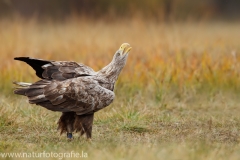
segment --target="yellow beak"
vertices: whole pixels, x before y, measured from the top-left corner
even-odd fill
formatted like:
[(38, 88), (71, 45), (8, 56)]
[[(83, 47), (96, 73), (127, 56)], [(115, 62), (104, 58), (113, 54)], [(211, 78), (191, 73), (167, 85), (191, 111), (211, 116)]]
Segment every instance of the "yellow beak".
[(129, 45), (131, 44), (125, 43), (124, 43), (120, 46), (119, 51), (122, 51), (122, 55), (127, 53), (133, 48)]

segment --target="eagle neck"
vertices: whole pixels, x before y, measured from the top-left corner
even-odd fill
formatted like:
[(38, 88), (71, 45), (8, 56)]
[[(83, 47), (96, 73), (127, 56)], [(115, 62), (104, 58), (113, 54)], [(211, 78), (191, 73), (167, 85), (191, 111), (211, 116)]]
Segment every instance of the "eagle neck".
[(98, 73), (99, 76), (103, 77), (108, 81), (110, 82), (108, 83), (115, 83), (118, 78), (118, 77), (126, 63), (126, 58), (120, 60), (112, 58), (114, 59), (106, 66), (101, 70)]

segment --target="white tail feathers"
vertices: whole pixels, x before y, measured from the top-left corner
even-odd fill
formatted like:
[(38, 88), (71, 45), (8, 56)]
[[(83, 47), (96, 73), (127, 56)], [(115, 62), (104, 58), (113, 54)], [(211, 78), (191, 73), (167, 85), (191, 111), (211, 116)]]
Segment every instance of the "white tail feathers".
[(20, 82), (13, 81), (15, 82), (12, 83), (22, 87), (30, 87), (28, 86), (32, 85), (32, 83)]

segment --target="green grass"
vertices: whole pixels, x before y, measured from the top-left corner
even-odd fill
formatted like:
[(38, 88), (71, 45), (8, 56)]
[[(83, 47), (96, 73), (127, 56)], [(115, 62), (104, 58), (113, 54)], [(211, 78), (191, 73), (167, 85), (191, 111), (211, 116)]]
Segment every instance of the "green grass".
[(238, 106), (240, 102), (239, 98), (235, 94), (218, 91), (216, 94), (195, 95), (185, 93), (185, 98), (179, 99), (171, 95), (166, 95), (164, 106), (158, 103), (137, 95), (130, 101), (123, 97), (117, 98), (114, 103), (105, 109), (96, 113), (93, 130), (93, 137), (91, 143), (84, 138), (75, 133), (74, 140), (70, 142), (66, 139), (66, 135), (60, 135), (56, 128), (58, 119), (61, 113), (52, 112), (37, 106), (28, 104), (25, 98), (12, 96), (1, 96), (0, 127), (1, 136), (0, 139), (0, 152), (54, 152), (59, 153), (72, 151), (81, 153), (83, 151), (88, 154), (88, 159), (181, 159), (240, 159), (239, 133), (240, 125), (239, 110)]
[[(134, 159), (138, 160), (145, 159), (195, 160), (230, 159), (240, 159), (239, 130), (240, 130), (239, 67), (240, 58), (239, 53), (240, 49), (239, 40), (240, 35), (239, 28), (239, 23), (182, 23), (164, 24), (138, 19), (115, 21), (111, 23), (103, 20), (95, 21), (74, 18), (66, 22), (58, 23), (47, 22), (43, 23), (19, 19), (0, 21), (0, 53), (2, 59), (0, 65), (0, 153), (9, 152), (29, 153), (34, 152), (41, 153), (45, 152), (68, 153), (72, 151), (81, 153), (82, 151), (88, 155), (88, 159)], [(61, 113), (50, 111), (35, 105), (30, 105), (25, 97), (13, 95), (13, 88), (12, 81), (20, 81), (33, 82), (37, 80), (33, 70), (26, 65), (12, 60), (17, 56), (29, 56), (43, 59), (64, 60), (72, 60), (84, 63), (97, 70), (109, 63), (115, 50), (124, 42), (129, 42), (133, 47), (126, 66), (120, 76), (115, 89), (116, 98), (111, 105), (95, 114), (93, 130), (93, 137), (91, 142), (75, 133), (74, 140), (70, 142), (66, 139), (66, 135), (60, 135), (57, 129), (57, 122)], [(15, 157), (5, 159), (20, 159)]]

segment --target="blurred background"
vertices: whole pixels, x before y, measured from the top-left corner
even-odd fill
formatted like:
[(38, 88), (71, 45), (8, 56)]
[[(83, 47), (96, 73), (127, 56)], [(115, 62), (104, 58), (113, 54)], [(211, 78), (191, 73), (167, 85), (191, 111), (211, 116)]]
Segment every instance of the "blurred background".
[(97, 0), (99, 1), (91, 0), (50, 0), (52, 1), (44, 0), (0, 0), (0, 13), (1, 17), (10, 17), (16, 14), (26, 18), (32, 18), (30, 17), (41, 18), (52, 18), (62, 20), (70, 16), (85, 16), (97, 19), (103, 17), (114, 18), (118, 17), (122, 18), (126, 18), (137, 16), (141, 16), (145, 18), (149, 18), (160, 21), (181, 20), (191, 19), (194, 20), (211, 19), (209, 20), (218, 19), (240, 19), (240, 0), (203, 0), (199, 1), (195, 0), (151, 0), (147, 1), (141, 0), (117, 0), (113, 1), (109, 0)]
[[(240, 114), (240, 92), (240, 0), (0, 0), (0, 153), (32, 152), (36, 153), (49, 152), (65, 153), (67, 151), (83, 151), (89, 153), (89, 159), (182, 159), (186, 160), (197, 159), (240, 159)], [(71, 143), (66, 143), (65, 135), (59, 136), (56, 130), (56, 123), (61, 113), (51, 111), (27, 103), (27, 98), (13, 94), (14, 86), (12, 81), (28, 82), (32, 83), (39, 80), (32, 68), (23, 62), (14, 61), (14, 57), (26, 56), (41, 59), (64, 61), (73, 61), (86, 64), (97, 71), (110, 63), (115, 52), (124, 41), (133, 46), (126, 64), (119, 77), (114, 90), (116, 96), (114, 102), (103, 110), (95, 114), (93, 132), (93, 141), (90, 145), (76, 135), (76, 139)]]
[(0, 53), (1, 57), (0, 70), (1, 81), (0, 88), (6, 93), (12, 93), (13, 86), (11, 82), (15, 80), (31, 82), (37, 80), (34, 71), (23, 63), (14, 61), (13, 57), (26, 56), (43, 59), (76, 61), (88, 65), (97, 71), (109, 63), (113, 55), (122, 43), (127, 42), (133, 47), (126, 66), (119, 79), (116, 91), (123, 94), (127, 91), (130, 97), (139, 94), (146, 94), (151, 99), (162, 100), (162, 94), (181, 92), (189, 89), (194, 91), (226, 89), (240, 91), (239, 75), (240, 71), (239, 67), (240, 33), (240, 0), (147, 0), (113, 0), (50, 0), (0, 0)]

